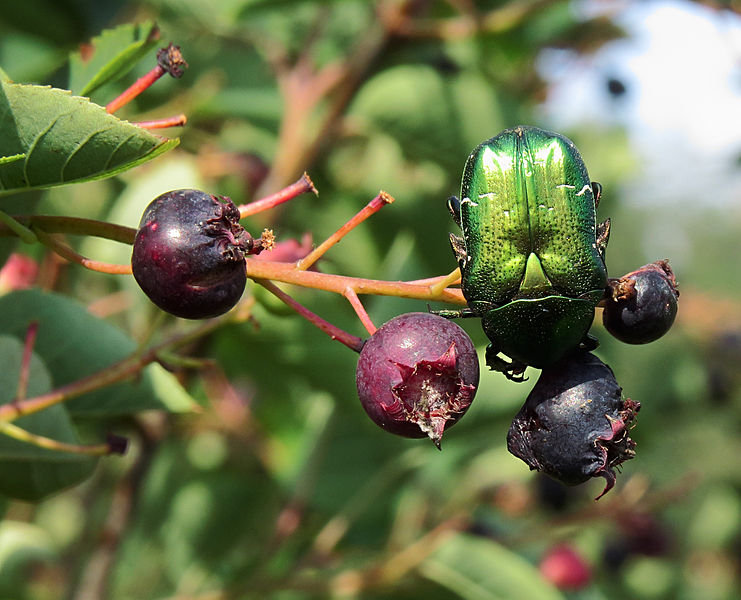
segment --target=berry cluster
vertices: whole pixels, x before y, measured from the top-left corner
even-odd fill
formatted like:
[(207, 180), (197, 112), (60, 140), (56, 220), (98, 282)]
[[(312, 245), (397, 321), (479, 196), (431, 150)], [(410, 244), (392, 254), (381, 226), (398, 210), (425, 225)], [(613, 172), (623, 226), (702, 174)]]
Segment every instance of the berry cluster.
[[(479, 365), (476, 349), (464, 330), (441, 315), (417, 312), (399, 315), (376, 330), (351, 287), (347, 278), (306, 271), (325, 249), (340, 239), (338, 235), (301, 259), (287, 272), (285, 263), (265, 261), (247, 263), (247, 257), (273, 247), (272, 232), (266, 232), (256, 240), (239, 224), (241, 212), (228, 198), (221, 198), (196, 190), (175, 190), (157, 197), (145, 210), (133, 245), (132, 272), (143, 291), (157, 306), (176, 316), (193, 319), (217, 316), (231, 309), (242, 296), (248, 274), (300, 313), (360, 354), (356, 374), (358, 396), (368, 416), (380, 427), (393, 434), (413, 438), (429, 437), (439, 449), (444, 431), (456, 423), (470, 407), (479, 384)], [(538, 381), (513, 421), (507, 439), (508, 450), (530, 467), (568, 485), (578, 485), (593, 477), (604, 477), (607, 483), (600, 497), (615, 485), (615, 467), (634, 456), (635, 444), (628, 434), (641, 404), (624, 397), (611, 369), (581, 345), (555, 364), (544, 366)], [(647, 343), (660, 337), (670, 329), (677, 311), (676, 281), (667, 261), (658, 261), (610, 282), (605, 292), (603, 319), (606, 329), (621, 341), (633, 344)], [(343, 291), (371, 335), (364, 341), (339, 330), (298, 304), (267, 279), (303, 283), (297, 273), (312, 277), (311, 287)], [(442, 277), (425, 287), (414, 283), (375, 282), (386, 284), (425, 290), (437, 290), (428, 298), (437, 299), (451, 279)], [(317, 284), (316, 277), (329, 278), (325, 284)], [(390, 202), (388, 195), (380, 195), (384, 202)], [(357, 223), (342, 228), (343, 234)], [(251, 265), (262, 264), (262, 271)]]

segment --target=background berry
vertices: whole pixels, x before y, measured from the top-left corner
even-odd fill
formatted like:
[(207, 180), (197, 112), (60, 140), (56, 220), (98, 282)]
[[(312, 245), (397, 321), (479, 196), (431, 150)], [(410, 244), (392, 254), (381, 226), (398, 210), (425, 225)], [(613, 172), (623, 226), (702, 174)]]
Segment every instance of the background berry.
[(587, 586), (591, 579), (591, 569), (583, 557), (570, 546), (565, 544), (559, 544), (549, 549), (542, 558), (539, 567), (542, 576), (560, 590), (569, 591), (581, 589)]

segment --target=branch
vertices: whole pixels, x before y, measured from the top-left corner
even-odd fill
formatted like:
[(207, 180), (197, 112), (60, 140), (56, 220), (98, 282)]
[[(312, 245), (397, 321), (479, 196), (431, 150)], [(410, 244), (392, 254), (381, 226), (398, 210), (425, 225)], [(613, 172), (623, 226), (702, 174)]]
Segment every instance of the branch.
[(124, 380), (136, 374), (149, 364), (156, 361), (159, 352), (164, 349), (180, 346), (188, 343), (211, 332), (223, 323), (224, 319), (216, 319), (207, 320), (191, 331), (186, 333), (175, 336), (141, 353), (136, 353), (97, 372), (44, 394), (26, 399), (17, 399), (13, 402), (0, 406), (0, 423), (8, 423), (22, 416), (38, 412), (46, 408)]
[[(246, 260), (246, 271), (249, 278), (256, 280), (269, 280), (292, 284), (310, 288), (319, 289), (345, 295), (345, 290), (350, 288), (357, 294), (364, 294), (393, 296), (405, 298), (444, 302), (456, 304), (467, 304), (460, 289), (452, 288), (446, 288), (436, 293), (433, 286), (407, 282), (377, 280), (344, 276), (297, 269), (294, 263), (284, 263), (260, 260), (250, 258)], [(440, 280), (436, 277), (434, 281)]]

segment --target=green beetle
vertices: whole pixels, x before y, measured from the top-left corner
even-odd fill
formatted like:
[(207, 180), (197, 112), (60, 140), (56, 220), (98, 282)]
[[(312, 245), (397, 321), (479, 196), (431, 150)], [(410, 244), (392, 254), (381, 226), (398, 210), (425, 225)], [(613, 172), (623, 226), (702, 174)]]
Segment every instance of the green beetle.
[(455, 221), (461, 229), (462, 237), (451, 234), (451, 244), (462, 274), (462, 291), (469, 307), (460, 311), (442, 311), (447, 316), (481, 317), (484, 331), (491, 342), (486, 351), (487, 366), (517, 381), (525, 380), (522, 374), (527, 366), (541, 368), (554, 363), (578, 347), (595, 348), (597, 340), (588, 335), (596, 306), (603, 297), (608, 282), (604, 254), (609, 235), (609, 220), (597, 225), (595, 216), (602, 186), (589, 180), (586, 168), (574, 144), (564, 136), (530, 126), (520, 126), (504, 131), (476, 147), (465, 164), (461, 188), (461, 199), (450, 197), (448, 206)]

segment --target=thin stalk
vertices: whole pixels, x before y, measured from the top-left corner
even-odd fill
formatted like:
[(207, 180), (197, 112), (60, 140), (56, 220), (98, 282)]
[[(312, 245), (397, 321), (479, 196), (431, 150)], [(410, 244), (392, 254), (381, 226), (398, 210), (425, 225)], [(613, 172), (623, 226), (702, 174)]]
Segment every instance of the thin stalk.
[(152, 85), (167, 72), (159, 64), (141, 77), (133, 84), (117, 97), (106, 105), (105, 110), (111, 115), (135, 98)]
[(394, 198), (382, 190), (381, 192), (362, 209), (309, 254), (305, 257), (296, 263), (296, 268), (300, 270), (305, 270), (309, 268), (333, 246), (352, 230), (368, 218), (377, 212), (384, 206), (394, 202)]
[(122, 454), (126, 447), (126, 444), (121, 442), (121, 438), (116, 437), (105, 443), (87, 445), (66, 443), (43, 436), (32, 433), (11, 423), (5, 422), (0, 424), (0, 433), (22, 442), (28, 443), (41, 448), (62, 452), (77, 454), (82, 454), (92, 456), (102, 456), (115, 453)]
[(149, 364), (157, 360), (157, 355), (161, 350), (186, 344), (206, 334), (215, 329), (222, 323), (224, 319), (212, 319), (203, 323), (189, 332), (174, 337), (154, 346), (148, 350), (130, 356), (88, 376), (41, 395), (26, 399), (22, 399), (0, 406), (0, 423), (10, 422), (19, 417), (41, 411), (46, 408), (121, 381), (136, 374)]
[(31, 244), (36, 242), (36, 237), (33, 231), (28, 227), (15, 218), (0, 210), (0, 223), (4, 224), (9, 229), (25, 243)]
[(296, 301), (270, 281), (255, 279), (257, 283), (276, 296), (303, 317), (309, 321), (332, 338), (342, 343), (349, 348), (359, 353), (363, 346), (363, 340), (350, 334), (326, 321)]
[(377, 329), (370, 318), (356, 293), (351, 288), (347, 288), (343, 294), (348, 300), (355, 311), (358, 318), (371, 336), (375, 333)]
[(304, 193), (311, 192), (316, 195), (319, 195), (313, 183), (307, 173), (304, 173), (299, 180), (277, 192), (266, 197), (251, 203), (239, 205), (240, 215), (240, 219), (250, 216), (269, 209), (291, 200)]
[[(410, 283), (417, 285), (421, 285), (432, 286), (437, 283), (443, 280), (447, 280), (450, 275), (444, 275), (438, 276), (416, 280), (407, 281)], [(459, 283), (459, 281), (452, 281), (448, 284), (450, 285)]]
[(161, 48), (157, 54), (158, 65), (141, 77), (118, 97), (106, 105), (106, 111), (111, 114), (115, 112), (135, 98), (152, 85), (167, 72), (175, 78), (181, 77), (187, 64), (183, 57), (179, 47), (170, 43), (166, 48)]
[(458, 267), (449, 274), (441, 279), (430, 286), (430, 290), (432, 294), (438, 294), (444, 290), (448, 286), (452, 284), (459, 283), (461, 280), (461, 272)]
[(71, 247), (58, 240), (53, 236), (40, 231), (37, 234), (40, 241), (54, 252), (67, 260), (78, 264), (86, 268), (97, 272), (120, 275), (132, 274), (131, 264), (120, 265), (91, 260), (74, 251)]
[(160, 129), (172, 127), (179, 127), (184, 126), (187, 122), (187, 117), (183, 114), (179, 114), (167, 118), (131, 123), (144, 129)]
[[(136, 234), (135, 229), (98, 220), (70, 217), (39, 215), (19, 215), (12, 218), (33, 231), (43, 231), (47, 233), (60, 233), (76, 235), (88, 235), (132, 245)], [(12, 229), (0, 223), (0, 237), (5, 237), (17, 235)]]
[(30, 373), (30, 365), (38, 331), (38, 321), (33, 321), (28, 325), (24, 342), (24, 346), (17, 386), (16, 391), (16, 399), (20, 400), (25, 398), (27, 393)]

